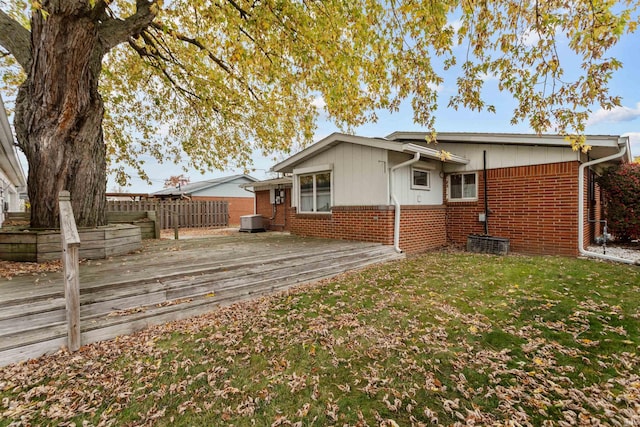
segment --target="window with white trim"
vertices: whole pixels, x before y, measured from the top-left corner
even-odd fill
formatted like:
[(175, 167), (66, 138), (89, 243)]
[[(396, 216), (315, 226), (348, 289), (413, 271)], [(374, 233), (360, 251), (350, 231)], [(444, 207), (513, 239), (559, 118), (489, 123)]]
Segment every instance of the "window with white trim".
[(456, 201), (477, 200), (477, 174), (475, 173), (467, 173), (453, 174), (449, 175), (449, 188), (448, 195), (450, 201)]
[(419, 190), (431, 190), (431, 175), (429, 170), (424, 169), (420, 168), (412, 167), (412, 175), (411, 188)]
[(299, 212), (304, 213), (330, 212), (331, 204), (331, 171), (324, 171), (315, 173), (299, 175), (298, 180), (299, 208)]

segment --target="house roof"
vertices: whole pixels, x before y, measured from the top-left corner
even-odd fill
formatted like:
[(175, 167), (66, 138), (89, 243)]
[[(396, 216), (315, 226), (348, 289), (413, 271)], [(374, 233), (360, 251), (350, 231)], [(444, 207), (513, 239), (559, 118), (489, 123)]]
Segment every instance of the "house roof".
[[(503, 133), (476, 133), (454, 132), (443, 132), (436, 135), (437, 142), (510, 145), (533, 146), (566, 147), (570, 146), (563, 135), (545, 134), (541, 135), (533, 134)], [(615, 135), (585, 135), (587, 145), (591, 146), (589, 153), (590, 158), (601, 158), (616, 153), (621, 145), (626, 145), (627, 151), (625, 158), (628, 162), (632, 160), (629, 137)], [(425, 132), (406, 132), (398, 131), (386, 136), (386, 139), (400, 142), (417, 141), (424, 142), (430, 134)]]
[(292, 185), (292, 177), (282, 177), (260, 181), (253, 182), (249, 183), (241, 184), (240, 187), (245, 189), (249, 188), (253, 188), (254, 191), (259, 190), (265, 190), (274, 188), (291, 187)]
[[(419, 152), (421, 157), (445, 161), (450, 163), (465, 164), (470, 160), (452, 153), (450, 157), (442, 160), (441, 151), (435, 148), (426, 146), (426, 140), (430, 133), (422, 132), (395, 132), (385, 137), (365, 137), (338, 133), (334, 133), (299, 152), (272, 167), (274, 172), (291, 173), (293, 168), (307, 159), (331, 148), (341, 143), (349, 143), (379, 148), (391, 151), (413, 154)], [(571, 147), (564, 136), (558, 135), (517, 134), (513, 133), (481, 133), (443, 132), (437, 134), (437, 141), (451, 143), (462, 143), (510, 145)], [(589, 153), (589, 158), (601, 158), (618, 152), (620, 145), (626, 144), (627, 149), (626, 160), (632, 161), (629, 138), (610, 135), (587, 135), (587, 144), (592, 147)]]
[(468, 159), (452, 154), (443, 160), (440, 150), (428, 147), (424, 147), (411, 143), (403, 143), (399, 141), (390, 140), (386, 138), (365, 137), (338, 133), (332, 133), (332, 134), (272, 167), (272, 171), (279, 172), (288, 173), (292, 172), (294, 167), (309, 158), (342, 143), (348, 143), (378, 148), (390, 151), (407, 153), (412, 154), (419, 152), (422, 157), (446, 161), (453, 163), (464, 164), (468, 163)]
[(254, 182), (259, 180), (248, 175), (239, 174), (230, 176), (200, 181), (183, 185), (179, 188), (168, 188), (152, 193), (151, 196), (169, 196), (190, 195), (196, 192), (217, 187), (223, 184), (229, 183), (239, 179), (248, 180)]
[(10, 179), (12, 184), (17, 187), (19, 191), (25, 189), (26, 185), (26, 181), (22, 167), (17, 157), (13, 136), (8, 119), (2, 98), (0, 96), (0, 167), (4, 172), (8, 179)]

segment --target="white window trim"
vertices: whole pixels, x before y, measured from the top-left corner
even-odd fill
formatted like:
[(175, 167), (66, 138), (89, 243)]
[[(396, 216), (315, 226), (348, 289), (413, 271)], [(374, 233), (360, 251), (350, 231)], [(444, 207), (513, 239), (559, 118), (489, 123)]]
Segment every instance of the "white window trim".
[[(411, 167), (410, 175), (410, 179), (411, 189), (416, 190), (431, 190), (431, 183), (432, 179), (431, 174), (431, 170), (421, 167)], [(414, 181), (414, 171), (417, 171), (426, 173), (428, 177), (428, 184), (427, 186), (419, 185), (415, 184)]]
[[(455, 202), (469, 202), (478, 200), (478, 172), (458, 172), (456, 173), (452, 173), (448, 175), (447, 180), (447, 197), (448, 201)], [(464, 194), (464, 175), (470, 175), (475, 174), (475, 197), (471, 197), (451, 198), (451, 176), (456, 175), (463, 175), (463, 183), (462, 194)]]
[[(298, 209), (297, 213), (303, 214), (322, 215), (331, 215), (331, 209), (334, 205), (334, 183), (333, 164), (323, 164), (325, 165), (320, 165), (303, 168), (294, 169), (294, 177), (296, 197), (296, 208)], [(330, 173), (330, 211), (322, 211), (318, 212), (316, 204), (317, 200), (315, 177), (315, 175), (323, 173)], [(300, 198), (301, 197), (300, 190), (300, 177), (304, 175), (314, 175), (313, 196), (313, 209), (316, 209), (312, 211), (301, 211), (302, 204)]]

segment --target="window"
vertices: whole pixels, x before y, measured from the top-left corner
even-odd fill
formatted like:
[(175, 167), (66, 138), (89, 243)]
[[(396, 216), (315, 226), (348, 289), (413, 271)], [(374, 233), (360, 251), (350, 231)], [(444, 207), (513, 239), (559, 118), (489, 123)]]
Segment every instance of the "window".
[(466, 173), (464, 174), (451, 174), (449, 177), (449, 200), (455, 201), (458, 200), (462, 201), (465, 200), (477, 200), (477, 184), (476, 173)]
[(412, 181), (411, 188), (421, 190), (430, 190), (430, 171), (424, 169), (416, 168), (412, 168)]
[(331, 172), (324, 172), (301, 175), (299, 177), (299, 196), (300, 200), (299, 207), (299, 212), (330, 212), (331, 202)]

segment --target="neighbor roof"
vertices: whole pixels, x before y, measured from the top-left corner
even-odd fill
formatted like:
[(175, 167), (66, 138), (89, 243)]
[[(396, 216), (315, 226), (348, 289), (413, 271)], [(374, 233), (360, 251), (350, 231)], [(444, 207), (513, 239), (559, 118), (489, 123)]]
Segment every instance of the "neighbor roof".
[(152, 193), (153, 196), (174, 195), (188, 195), (200, 191), (211, 188), (240, 179), (246, 179), (253, 182), (259, 181), (257, 179), (247, 175), (240, 174), (232, 176), (217, 178), (182, 185), (179, 189), (174, 187), (165, 189)]

